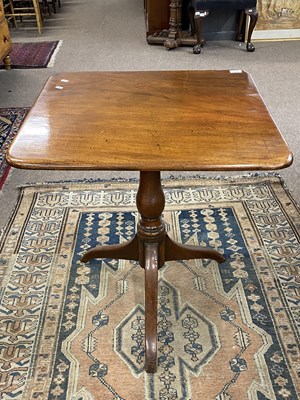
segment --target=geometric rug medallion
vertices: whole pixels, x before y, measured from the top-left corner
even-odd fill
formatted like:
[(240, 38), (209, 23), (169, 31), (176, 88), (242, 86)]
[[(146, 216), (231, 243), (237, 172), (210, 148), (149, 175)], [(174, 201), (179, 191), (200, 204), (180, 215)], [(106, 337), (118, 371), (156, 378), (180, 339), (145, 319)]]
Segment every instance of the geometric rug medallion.
[(300, 358), (299, 351), (299, 327), (300, 211), (285, 190), (280, 177), (268, 175), (238, 178), (163, 180), (166, 202), (164, 217), (169, 235), (174, 239), (185, 244), (209, 245), (224, 254), (226, 261), (220, 265), (210, 260), (169, 261), (159, 272), (158, 333), (158, 369), (156, 374), (145, 374), (144, 366), (144, 272), (137, 262), (110, 259), (94, 260), (84, 264), (79, 261), (87, 249), (98, 244), (122, 243), (133, 237), (138, 219), (135, 203), (137, 181), (82, 182), (58, 183), (23, 188), (15, 213), (2, 239), (0, 248), (1, 292), (0, 321), (1, 399), (82, 400), (140, 400), (245, 400), (295, 400), (299, 391)]

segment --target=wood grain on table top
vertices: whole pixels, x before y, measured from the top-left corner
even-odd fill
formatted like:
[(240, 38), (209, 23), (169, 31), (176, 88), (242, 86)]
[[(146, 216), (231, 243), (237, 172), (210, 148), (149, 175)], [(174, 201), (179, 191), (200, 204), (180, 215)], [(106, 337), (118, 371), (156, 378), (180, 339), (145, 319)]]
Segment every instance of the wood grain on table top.
[(283, 168), (292, 164), (292, 155), (268, 111), (250, 76), (246, 72), (216, 71), (159, 71), (141, 72), (68, 72), (53, 76), (49, 79), (22, 126), (7, 155), (8, 162), (15, 167), (38, 169), (107, 170), (167, 170), (171, 171), (240, 170), (262, 170)]

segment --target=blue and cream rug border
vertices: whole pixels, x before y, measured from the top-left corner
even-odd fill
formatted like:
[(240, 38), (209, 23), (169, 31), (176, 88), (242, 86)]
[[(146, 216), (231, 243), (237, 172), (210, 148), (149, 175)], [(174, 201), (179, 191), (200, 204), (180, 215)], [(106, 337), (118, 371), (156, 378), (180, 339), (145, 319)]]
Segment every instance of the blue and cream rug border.
[(0, 190), (4, 183), (6, 178), (9, 171), (9, 167), (6, 161), (6, 152), (17, 133), (29, 110), (29, 107), (16, 107), (12, 108), (0, 108)]
[(95, 260), (87, 264), (80, 263), (79, 259), (86, 250), (98, 243), (119, 243), (133, 237), (138, 216), (135, 207), (136, 181), (119, 181), (52, 184), (22, 188), (18, 205), (1, 241), (0, 266), (1, 277), (0, 338), (1, 399), (93, 400), (170, 399), (257, 400), (296, 399), (299, 392), (300, 357), (299, 352), (299, 326), (300, 210), (284, 188), (282, 180), (276, 176), (254, 176), (235, 179), (207, 179), (163, 180), (166, 202), (164, 217), (170, 236), (184, 243), (210, 245), (224, 253), (227, 261), (222, 266), (208, 260), (196, 260), (168, 263), (160, 270), (158, 338), (158, 373), (151, 375), (144, 373), (144, 301), (143, 270), (134, 262), (110, 260)]

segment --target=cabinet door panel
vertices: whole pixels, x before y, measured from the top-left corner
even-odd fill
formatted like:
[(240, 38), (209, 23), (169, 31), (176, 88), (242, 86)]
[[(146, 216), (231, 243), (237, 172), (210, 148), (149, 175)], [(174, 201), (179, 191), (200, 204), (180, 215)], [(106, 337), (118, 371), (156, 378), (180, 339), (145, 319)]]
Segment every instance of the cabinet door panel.
[(146, 0), (145, 5), (146, 18), (147, 28), (147, 35), (152, 34), (157, 31), (160, 31), (164, 29), (168, 29), (169, 27), (170, 9), (169, 11), (170, 0)]
[(6, 56), (9, 51), (11, 46), (9, 30), (8, 25), (6, 20), (4, 20), (1, 22), (0, 29), (0, 58), (2, 58)]

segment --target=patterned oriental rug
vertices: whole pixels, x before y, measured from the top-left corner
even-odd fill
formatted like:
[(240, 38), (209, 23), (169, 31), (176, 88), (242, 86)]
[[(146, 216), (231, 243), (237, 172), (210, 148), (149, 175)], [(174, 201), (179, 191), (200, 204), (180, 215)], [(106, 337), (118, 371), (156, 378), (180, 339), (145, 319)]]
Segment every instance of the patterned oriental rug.
[(0, 190), (7, 176), (9, 171), (9, 167), (6, 161), (5, 157), (6, 151), (11, 143), (22, 123), (25, 117), (29, 110), (29, 108), (0, 108)]
[(2, 238), (0, 260), (2, 280), (0, 318), (0, 358), (2, 399), (77, 400), (168, 400), (172, 399), (189, 400), (296, 400), (299, 389), (300, 358), (299, 353), (299, 286), (300, 252), (299, 240), (300, 216), (299, 210), (283, 186), (279, 177), (271, 175), (233, 179), (215, 179), (167, 180), (163, 182), (166, 198), (164, 217), (170, 236), (183, 243), (209, 245), (224, 253), (227, 261), (221, 265), (209, 260), (169, 262), (160, 270), (159, 289), (158, 348), (158, 370), (156, 374), (145, 374), (144, 369), (144, 273), (135, 261), (95, 260), (85, 265), (78, 261), (85, 251), (96, 244), (124, 242), (133, 236), (138, 217), (135, 206), (136, 182), (95, 182), (50, 184), (24, 187), (13, 217)]
[[(55, 57), (61, 45), (62, 41), (48, 41), (46, 42), (39, 42), (17, 43), (12, 43), (12, 50), (10, 54), (11, 62), (11, 67), (15, 69), (43, 68), (52, 67), (54, 64)], [(0, 68), (3, 69), (4, 65), (2, 61), (0, 63)]]

